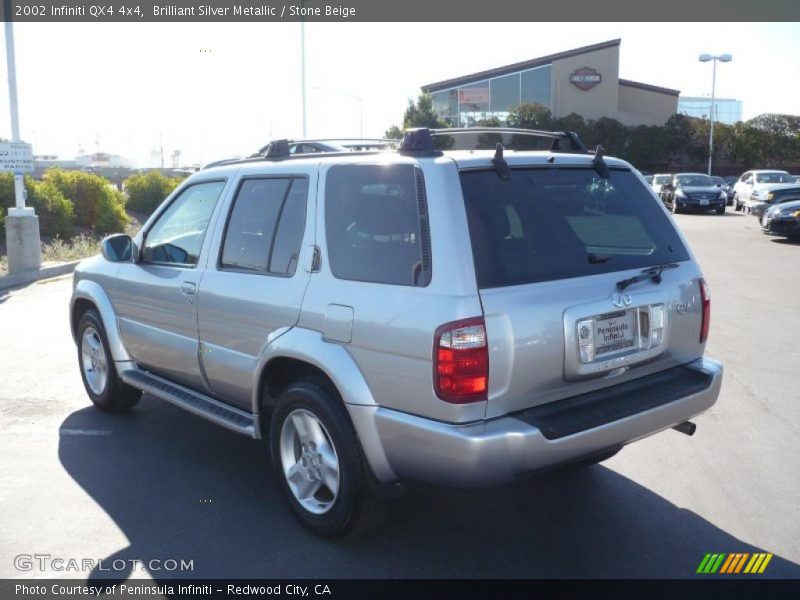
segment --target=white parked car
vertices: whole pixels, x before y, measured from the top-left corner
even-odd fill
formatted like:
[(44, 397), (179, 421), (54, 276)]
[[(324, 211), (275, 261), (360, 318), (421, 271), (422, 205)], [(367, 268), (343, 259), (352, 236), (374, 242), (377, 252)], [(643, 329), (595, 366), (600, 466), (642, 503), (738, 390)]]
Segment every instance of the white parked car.
[(655, 193), (659, 195), (661, 191), (663, 185), (671, 183), (672, 179), (672, 174), (655, 174), (652, 179), (651, 186)]
[(796, 184), (795, 180), (788, 172), (779, 170), (752, 170), (744, 173), (734, 186), (733, 206), (736, 212), (745, 208), (748, 213), (753, 205), (763, 202), (770, 192)]

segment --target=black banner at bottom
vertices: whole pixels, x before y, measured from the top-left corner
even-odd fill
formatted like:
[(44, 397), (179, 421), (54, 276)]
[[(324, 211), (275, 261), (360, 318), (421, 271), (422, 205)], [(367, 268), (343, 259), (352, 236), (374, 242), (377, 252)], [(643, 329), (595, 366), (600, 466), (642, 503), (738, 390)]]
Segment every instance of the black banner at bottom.
[(49, 580), (39, 579), (0, 580), (0, 598), (56, 600), (103, 598), (107, 600), (155, 598), (228, 600), (254, 598), (280, 598), (284, 600), (307, 598), (319, 600), (370, 599), (403, 599), (434, 598), (438, 600), (458, 599), (575, 597), (595, 600), (606, 598), (645, 597), (649, 600), (672, 598), (749, 598), (757, 594), (771, 599), (800, 598), (800, 580), (744, 579), (720, 578), (716, 579), (669, 580), (410, 580), (191, 580), (176, 579), (154, 582), (146, 580), (128, 580), (121, 582), (106, 580), (87, 581), (76, 579)]

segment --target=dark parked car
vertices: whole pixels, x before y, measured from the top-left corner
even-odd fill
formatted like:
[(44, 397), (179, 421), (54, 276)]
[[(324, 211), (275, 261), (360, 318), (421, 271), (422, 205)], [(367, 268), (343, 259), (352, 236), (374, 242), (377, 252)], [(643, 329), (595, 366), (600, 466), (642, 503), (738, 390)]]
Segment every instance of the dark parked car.
[(675, 213), (684, 211), (703, 212), (713, 210), (718, 214), (724, 214), (728, 196), (707, 175), (698, 173), (678, 173), (673, 176), (670, 182), (661, 187), (661, 200)]
[(713, 183), (723, 191), (725, 192), (726, 196), (726, 205), (728, 206), (732, 205), (734, 191), (733, 190), (733, 184), (736, 180), (734, 177), (734, 182), (730, 183), (722, 177), (716, 176), (712, 176), (711, 179)]
[(800, 185), (792, 187), (787, 187), (775, 189), (765, 194), (762, 202), (750, 202), (749, 213), (760, 219), (770, 207), (790, 202), (800, 200)]
[(793, 201), (769, 207), (761, 218), (762, 232), (769, 235), (786, 237), (800, 242), (800, 200)]

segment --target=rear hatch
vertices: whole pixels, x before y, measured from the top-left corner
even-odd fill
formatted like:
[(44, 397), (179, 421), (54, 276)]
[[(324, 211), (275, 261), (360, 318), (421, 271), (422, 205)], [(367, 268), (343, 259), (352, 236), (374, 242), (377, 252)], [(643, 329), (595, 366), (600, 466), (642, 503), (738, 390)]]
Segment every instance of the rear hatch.
[[(512, 165), (511, 178), (505, 181), (491, 168), (461, 165), (460, 174), (479, 289), (487, 331), (490, 369), (487, 417), (497, 416), (607, 387), (683, 364), (703, 355), (700, 333), (702, 316), (699, 273), (669, 214), (630, 168), (612, 165), (609, 178), (603, 178), (585, 157), (574, 157), (575, 164)], [(658, 276), (643, 275), (642, 270), (668, 264)], [(644, 277), (632, 283), (620, 283), (639, 275)]]

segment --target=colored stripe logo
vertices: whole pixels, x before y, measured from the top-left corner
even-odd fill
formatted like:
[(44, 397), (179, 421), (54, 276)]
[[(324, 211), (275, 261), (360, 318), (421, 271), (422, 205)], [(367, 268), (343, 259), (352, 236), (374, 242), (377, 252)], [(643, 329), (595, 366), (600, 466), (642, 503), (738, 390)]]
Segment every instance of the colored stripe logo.
[(697, 574), (763, 574), (767, 566), (773, 557), (773, 553), (707, 553), (696, 570)]

